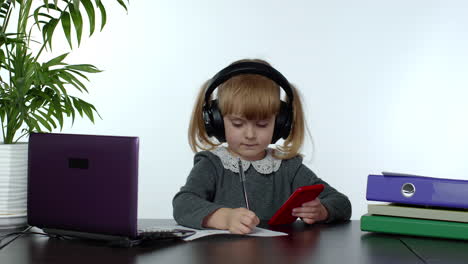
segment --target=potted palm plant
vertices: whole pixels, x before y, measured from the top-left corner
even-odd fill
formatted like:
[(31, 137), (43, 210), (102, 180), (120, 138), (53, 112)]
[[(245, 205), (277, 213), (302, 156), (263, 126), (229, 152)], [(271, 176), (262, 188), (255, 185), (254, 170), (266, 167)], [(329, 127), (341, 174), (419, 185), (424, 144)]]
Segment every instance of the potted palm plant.
[[(87, 118), (93, 123), (98, 112), (92, 104), (72, 94), (71, 89), (76, 94), (89, 92), (84, 81), (88, 81), (87, 75), (100, 72), (98, 68), (90, 64), (69, 64), (65, 63), (68, 53), (53, 55), (52, 42), (55, 34), (64, 34), (71, 50), (80, 45), (84, 28), (89, 28), (89, 37), (94, 33), (97, 25), (102, 29), (106, 24), (107, 14), (102, 0), (0, 0), (0, 121), (2, 137), (0, 141), (0, 228), (8, 228), (25, 223), (26, 215), (27, 158), (27, 143), (23, 142), (31, 132), (50, 132), (55, 128), (63, 129), (65, 118), (71, 118), (72, 124), (76, 116)], [(128, 3), (121, 0), (113, 0), (126, 10)], [(46, 53), (50, 59), (44, 59)]]

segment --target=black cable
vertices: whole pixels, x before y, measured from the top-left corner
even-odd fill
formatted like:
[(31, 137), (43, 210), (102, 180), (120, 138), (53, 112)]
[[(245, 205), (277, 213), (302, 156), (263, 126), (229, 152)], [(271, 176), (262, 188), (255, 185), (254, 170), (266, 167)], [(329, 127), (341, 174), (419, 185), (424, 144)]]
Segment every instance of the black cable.
[(7, 235), (0, 236), (0, 243), (4, 238), (14, 235), (19, 234), (23, 234), (23, 233), (28, 231), (33, 227), (29, 226), (27, 228), (21, 231), (18, 231), (6, 234)]
[[(48, 237), (58, 239), (68, 239), (65, 237), (60, 235), (50, 234), (42, 232), (38, 232), (32, 231), (29, 230), (33, 227), (32, 226), (28, 226), (27, 228), (22, 231), (18, 231), (9, 233), (2, 236), (0, 236), (0, 242), (6, 238), (9, 237), (16, 235), (28, 235), (30, 234), (47, 236)], [(0, 246), (0, 250), (2, 249), (14, 241), (17, 237), (16, 237), (4, 245)]]
[[(19, 235), (23, 234), (28, 231), (33, 227), (29, 226), (27, 228), (22, 231), (19, 231), (6, 234), (7, 235), (0, 236), (0, 243), (6, 238), (15, 235)], [(15, 238), (13, 239), (4, 245), (2, 245), (0, 246), (0, 250), (2, 249), (8, 245), (13, 241), (17, 238)]]

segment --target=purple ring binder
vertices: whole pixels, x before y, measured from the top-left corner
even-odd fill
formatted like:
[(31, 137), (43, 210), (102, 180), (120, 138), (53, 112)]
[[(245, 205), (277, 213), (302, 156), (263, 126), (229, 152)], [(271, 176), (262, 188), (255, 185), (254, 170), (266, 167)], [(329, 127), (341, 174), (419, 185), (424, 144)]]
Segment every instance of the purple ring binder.
[(366, 199), (370, 201), (378, 201), (429, 206), (434, 206), (460, 208), (468, 208), (468, 181), (462, 180), (414, 176), (368, 175)]

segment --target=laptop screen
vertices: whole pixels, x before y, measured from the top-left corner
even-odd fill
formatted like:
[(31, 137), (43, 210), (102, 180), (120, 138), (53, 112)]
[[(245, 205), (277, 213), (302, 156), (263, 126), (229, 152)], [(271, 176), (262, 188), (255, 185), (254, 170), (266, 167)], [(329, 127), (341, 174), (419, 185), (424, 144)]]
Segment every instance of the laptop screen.
[(138, 137), (105, 136), (44, 133), (31, 133), (29, 141), (28, 164), (28, 224), (37, 227), (122, 236), (136, 237), (137, 233), (138, 163), (139, 141)]

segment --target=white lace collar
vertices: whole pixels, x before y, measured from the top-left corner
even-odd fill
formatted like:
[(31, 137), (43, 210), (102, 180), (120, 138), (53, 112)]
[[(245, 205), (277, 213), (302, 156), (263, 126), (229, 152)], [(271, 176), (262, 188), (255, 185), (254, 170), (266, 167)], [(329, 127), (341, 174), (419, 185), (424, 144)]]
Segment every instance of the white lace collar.
[[(251, 164), (256, 171), (262, 174), (269, 174), (278, 170), (281, 164), (281, 160), (273, 157), (272, 155), (273, 149), (267, 149), (267, 154), (264, 159), (255, 161), (250, 161), (242, 160), (242, 166), (245, 171), (247, 171)], [(219, 147), (210, 151), (214, 154), (220, 158), (224, 168), (230, 170), (235, 173), (239, 173), (238, 162), (238, 158), (234, 156), (224, 147)]]

